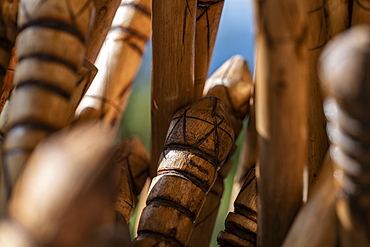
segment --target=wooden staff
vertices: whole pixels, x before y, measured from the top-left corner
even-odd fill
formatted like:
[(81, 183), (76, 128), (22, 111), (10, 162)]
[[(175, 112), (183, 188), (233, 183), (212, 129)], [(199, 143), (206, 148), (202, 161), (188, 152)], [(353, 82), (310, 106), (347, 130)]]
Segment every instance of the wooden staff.
[(308, 161), (307, 166), (308, 184), (303, 185), (307, 188), (304, 195), (307, 199), (307, 193), (315, 180), (329, 146), (326, 131), (326, 119), (323, 110), (323, 98), (320, 89), (317, 71), (317, 62), (322, 49), (326, 43), (327, 38), (326, 35), (325, 16), (324, 9), (324, 0), (313, 0), (309, 1), (305, 1), (305, 6), (309, 25), (308, 26), (308, 32), (307, 47), (309, 51), (308, 58), (309, 79), (308, 88), (308, 119), (307, 117), (308, 125)]
[(178, 111), (174, 116), (170, 126), (166, 140), (165, 149), (158, 170), (158, 175), (153, 179), (147, 201), (147, 205), (143, 210), (139, 225), (138, 236), (134, 241), (134, 246), (151, 246), (160, 245), (185, 247), (190, 237), (194, 224), (206, 198), (207, 194), (217, 177), (216, 171), (224, 162), (233, 144), (234, 136), (231, 123), (227, 119), (228, 110), (220, 99), (213, 97), (208, 97), (197, 101), (190, 105)]
[(29, 235), (33, 240), (43, 246), (81, 246), (96, 227), (108, 222), (114, 221), (115, 215), (112, 206), (119, 186), (120, 174), (120, 168), (115, 163), (110, 161), (111, 153), (109, 152), (113, 138), (112, 133), (103, 128), (99, 122), (78, 128), (66, 129), (52, 136), (39, 145), (32, 154), (23, 173), (15, 186), (9, 206), (9, 217), (20, 225)]
[(18, 64), (14, 80), (16, 91), (12, 98), (12, 108), (9, 115), (9, 127), (4, 145), (4, 173), (6, 181), (8, 195), (14, 183), (27, 158), (37, 143), (53, 132), (65, 126), (68, 114), (69, 100), (76, 83), (76, 75), (81, 65), (84, 53), (84, 46), (91, 23), (91, 19), (93, 12), (93, 4), (92, 0), (72, 1), (74, 2), (55, 0), (46, 1), (36, 0), (27, 0), (20, 3), (18, 23), (19, 31), (17, 42), (17, 54)]
[(4, 77), (7, 71), (8, 65), (11, 57), (12, 51), (15, 41), (16, 36), (18, 31), (17, 28), (17, 19), (19, 0), (0, 0), (0, 59), (0, 78)]
[(194, 87), (195, 99), (202, 98), (204, 85), (208, 74), (209, 68), (211, 61), (216, 38), (218, 31), (219, 24), (222, 11), (224, 3), (224, 0), (206, 0), (202, 1), (197, 1), (196, 22), (195, 47), (195, 76)]
[(339, 192), (337, 196), (336, 210), (340, 223), (341, 231), (340, 236), (341, 246), (370, 246), (370, 199), (368, 191), (370, 187), (369, 178), (369, 151), (370, 130), (369, 125), (370, 119), (368, 112), (370, 105), (368, 98), (370, 94), (369, 80), (370, 42), (370, 28), (366, 26), (357, 26), (352, 28), (336, 39), (326, 48), (321, 57), (321, 79), (328, 98), (332, 98), (337, 108), (332, 117), (334, 124), (329, 126), (330, 138), (333, 143), (330, 154), (333, 160), (340, 168), (336, 172), (339, 182)]
[(239, 246), (252, 247), (256, 246), (257, 236), (257, 193), (256, 188), (257, 184), (255, 172), (255, 168), (252, 168), (247, 176), (245, 181), (242, 187), (234, 204), (234, 212), (229, 213), (225, 221), (225, 230), (220, 232), (217, 238), (218, 246), (222, 247), (223, 246)]
[(305, 38), (307, 34), (306, 15), (303, 9), (302, 1), (294, 0), (279, 1), (275, 0), (266, 0), (256, 2), (258, 19), (257, 50), (258, 56), (256, 69), (256, 126), (258, 135), (259, 155), (259, 163), (257, 167), (258, 199), (258, 246), (280, 246), (302, 202), (303, 180), (303, 171), (307, 161), (307, 93), (308, 66), (307, 49)]
[(139, 68), (146, 43), (150, 37), (151, 31), (151, 0), (122, 0), (121, 4), (113, 21), (111, 29), (106, 39), (96, 63), (99, 70), (100, 70), (79, 106), (76, 113), (80, 121), (85, 121), (90, 119), (99, 118), (112, 127), (118, 128), (121, 115), (127, 103), (130, 94), (133, 81)]
[(2, 87), (2, 91), (0, 101), (0, 113), (1, 113), (6, 102), (10, 97), (10, 95), (14, 87), (13, 81), (14, 77), (15, 69), (17, 62), (16, 53), (15, 55), (15, 50), (13, 47), (12, 51), (12, 55), (9, 62), (7, 69), (6, 75), (5, 76), (2, 80), (3, 84)]
[(155, 176), (158, 164), (158, 160), (162, 151), (167, 131), (172, 118), (176, 111), (193, 101), (194, 97), (194, 54), (195, 32), (196, 10), (196, 0), (178, 1), (174, 1), (170, 4), (164, 1), (158, 0), (154, 0), (152, 21), (153, 25), (152, 46), (152, 68), (151, 103), (151, 166), (150, 173), (151, 177)]
[(325, 0), (324, 3), (325, 14), (325, 18), (327, 37), (328, 40), (333, 38), (336, 35), (346, 30), (350, 25), (350, 20), (349, 15), (350, 17), (350, 13), (351, 2), (350, 4), (348, 3), (353, 1), (351, 0)]
[(95, 14), (94, 23), (91, 30), (86, 46), (86, 53), (85, 58), (92, 63), (94, 63), (97, 57), (105, 39), (110, 28), (114, 17), (119, 6), (122, 0), (93, 0), (95, 9)]
[(142, 143), (138, 137), (131, 137), (119, 142), (113, 155), (116, 162), (122, 169), (121, 182), (120, 189), (113, 207), (125, 220), (127, 225), (134, 211), (137, 203), (137, 198), (140, 194), (149, 175), (149, 163), (150, 165), (149, 157)]
[(299, 246), (322, 247), (322, 246), (331, 247), (337, 246), (337, 220), (335, 210), (335, 190), (333, 180), (333, 169), (329, 155), (327, 155), (321, 168), (320, 173), (312, 188), (310, 191), (309, 199), (307, 203), (303, 205), (296, 217), (288, 234), (283, 243), (282, 247), (294, 247)]
[[(242, 121), (249, 109), (248, 104), (251, 94), (252, 80), (247, 63), (243, 57), (237, 55), (228, 60), (217, 70), (212, 75), (206, 82), (205, 95), (219, 97), (229, 109), (230, 113), (228, 117), (233, 124), (233, 128), (236, 138), (238, 135), (242, 127)], [(236, 149), (235, 144), (234, 147), (229, 154), (227, 159), (222, 167), (217, 174), (217, 178), (215, 182), (207, 196), (206, 200), (196, 221), (194, 227), (188, 246), (209, 246), (220, 203), (224, 189), (224, 181), (233, 165), (232, 155)]]
[(368, 1), (364, 0), (353, 0), (352, 2), (353, 4), (352, 9), (352, 13), (351, 26), (353, 26), (359, 24), (370, 24), (370, 4)]

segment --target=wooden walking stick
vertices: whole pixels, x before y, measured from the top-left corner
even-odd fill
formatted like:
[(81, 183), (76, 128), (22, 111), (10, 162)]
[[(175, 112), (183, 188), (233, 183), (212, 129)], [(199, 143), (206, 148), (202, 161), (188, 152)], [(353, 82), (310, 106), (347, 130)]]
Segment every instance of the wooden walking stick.
[(112, 26), (106, 39), (96, 63), (99, 70), (100, 70), (79, 106), (76, 113), (80, 121), (84, 121), (99, 118), (112, 127), (117, 128), (122, 113), (127, 103), (130, 94), (133, 81), (139, 68), (146, 43), (150, 37), (151, 31), (151, 0), (122, 0), (121, 4), (113, 21)]
[(352, 0), (325, 0), (324, 3), (325, 18), (327, 38), (328, 40), (333, 38), (336, 35), (346, 30), (350, 25), (350, 17), (349, 19), (350, 13), (349, 14)]
[(239, 246), (252, 247), (256, 246), (257, 236), (257, 193), (256, 188), (257, 184), (255, 172), (253, 167), (248, 174), (244, 183), (234, 203), (234, 212), (229, 213), (225, 221), (225, 230), (220, 232), (217, 238), (218, 246), (222, 247), (223, 246)]
[(12, 187), (27, 158), (37, 143), (53, 132), (65, 126), (67, 120), (69, 101), (77, 80), (76, 75), (81, 65), (84, 54), (84, 46), (91, 23), (93, 11), (93, 2), (89, 0), (76, 1), (58, 0), (43, 1), (37, 0), (27, 0), (20, 3), (20, 9), (18, 21), (19, 31), (17, 39), (17, 52), (18, 64), (14, 80), (16, 91), (12, 98), (11, 110), (9, 116), (9, 127), (4, 145), (3, 165), (8, 194)]
[(231, 123), (227, 120), (228, 110), (222, 101), (214, 97), (208, 97), (197, 101), (192, 104), (181, 109), (174, 116), (167, 135), (164, 152), (158, 168), (158, 175), (153, 179), (147, 201), (147, 205), (144, 209), (139, 223), (138, 236), (134, 241), (134, 246), (186, 246), (198, 215), (204, 203), (206, 196), (217, 176), (216, 172), (226, 159), (234, 140), (234, 135)]
[(118, 8), (122, 0), (93, 0), (95, 9), (95, 14), (94, 23), (91, 30), (86, 46), (86, 53), (85, 58), (92, 63), (95, 63), (95, 61), (103, 44), (105, 39), (108, 32), (111, 27), (112, 22)]
[(280, 246), (302, 202), (303, 180), (303, 170), (307, 162), (307, 91), (308, 67), (307, 48), (305, 40), (307, 30), (306, 15), (303, 9), (302, 1), (294, 0), (279, 1), (275, 0), (256, 1), (258, 19), (257, 48), (258, 57), (256, 67), (256, 126), (258, 135), (259, 155), (259, 163), (257, 167), (258, 207), (258, 246)]
[(4, 77), (7, 71), (8, 65), (11, 57), (12, 51), (15, 41), (16, 36), (18, 31), (17, 28), (17, 19), (19, 0), (0, 0), (0, 78)]
[(195, 32), (196, 10), (196, 0), (178, 1), (174, 1), (170, 4), (161, 0), (154, 0), (152, 21), (153, 25), (152, 46), (153, 53), (152, 58), (151, 114), (151, 166), (150, 173), (151, 177), (155, 176), (158, 164), (158, 160), (162, 151), (167, 131), (172, 118), (176, 111), (193, 101), (194, 97), (194, 54)]
[(341, 229), (340, 238), (341, 246), (370, 246), (370, 200), (368, 192), (370, 187), (369, 178), (369, 149), (370, 131), (369, 126), (370, 120), (368, 112), (370, 108), (370, 103), (368, 99), (370, 94), (369, 66), (370, 56), (370, 28), (366, 26), (357, 26), (352, 28), (334, 40), (324, 51), (321, 58), (321, 79), (329, 99), (334, 99), (337, 110), (332, 116), (334, 124), (328, 127), (332, 143), (330, 155), (339, 168), (336, 172), (339, 182), (339, 190), (337, 197), (336, 210)]
[(353, 26), (359, 24), (370, 24), (370, 4), (368, 1), (364, 0), (355, 0), (351, 1), (353, 4), (352, 9), (352, 13), (351, 26)]
[(130, 137), (120, 142), (116, 147), (113, 158), (122, 169), (121, 182), (120, 189), (113, 207), (125, 220), (125, 224), (127, 224), (135, 209), (137, 202), (137, 198), (140, 194), (149, 175), (149, 163), (150, 165), (149, 157), (142, 143), (138, 137)]
[(337, 219), (335, 211), (335, 190), (333, 180), (333, 169), (329, 155), (325, 159), (317, 179), (316, 179), (310, 192), (308, 202), (304, 205), (302, 207), (298, 213), (286, 237), (282, 246), (287, 247), (305, 246), (314, 247), (323, 247), (321, 246), (332, 247), (337, 246)]
[(224, 0), (207, 0), (203, 1), (197, 1), (196, 22), (195, 47), (195, 74), (194, 87), (195, 99), (202, 98), (204, 85), (207, 77), (215, 43), (219, 25), (221, 15), (224, 3)]
[[(229, 109), (230, 113), (228, 117), (233, 124), (233, 128), (236, 138), (238, 135), (242, 126), (242, 121), (249, 111), (248, 104), (251, 94), (252, 80), (247, 63), (243, 57), (237, 55), (228, 60), (215, 72), (211, 76), (206, 82), (205, 95), (219, 97)], [(222, 197), (224, 189), (224, 181), (233, 165), (233, 159), (231, 158), (237, 146), (235, 146), (231, 151), (226, 159), (225, 163), (217, 173), (217, 178), (215, 182), (207, 196), (206, 200), (195, 223), (193, 231), (189, 241), (188, 246), (209, 246), (218, 212), (220, 201)]]
[(9, 206), (9, 217), (21, 226), (35, 242), (43, 246), (81, 246), (86, 240), (95, 228), (105, 223), (114, 221), (115, 215), (112, 205), (118, 190), (120, 178), (120, 168), (115, 163), (110, 161), (113, 135), (98, 122), (77, 128), (68, 128), (52, 136), (35, 149), (16, 185)]
[(308, 88), (308, 119), (307, 117), (308, 125), (308, 161), (307, 166), (308, 184), (304, 185), (306, 189), (304, 196), (307, 198), (308, 189), (311, 187), (320, 169), (329, 145), (326, 133), (326, 119), (323, 110), (323, 98), (320, 89), (317, 71), (317, 62), (322, 49), (326, 43), (327, 38), (326, 33), (324, 6), (324, 0), (312, 0), (310, 1), (305, 1), (305, 5), (308, 23), (308, 32), (307, 47), (309, 51), (308, 58), (309, 79)]

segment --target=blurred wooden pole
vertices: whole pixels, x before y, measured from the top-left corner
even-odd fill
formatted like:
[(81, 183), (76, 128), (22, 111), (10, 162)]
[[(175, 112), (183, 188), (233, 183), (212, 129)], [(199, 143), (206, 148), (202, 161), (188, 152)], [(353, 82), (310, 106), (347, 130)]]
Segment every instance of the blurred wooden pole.
[(167, 131), (171, 120), (176, 111), (194, 101), (194, 66), (195, 40), (196, 0), (178, 1), (173, 1), (169, 4), (167, 1), (159, 0), (153, 0), (153, 10), (152, 23), (153, 27), (152, 44), (152, 74), (151, 97), (151, 163), (150, 176), (155, 176), (159, 158), (163, 148)]
[(113, 21), (112, 26), (103, 45), (96, 62), (99, 72), (92, 83), (77, 109), (76, 113), (77, 121), (82, 122), (98, 118), (103, 119), (103, 122), (116, 129), (118, 128), (122, 113), (126, 107), (136, 74), (140, 66), (146, 43), (149, 39), (151, 34), (151, 0), (122, 0)]
[(39, 0), (27, 0), (20, 3), (18, 22), (19, 32), (17, 39), (17, 53), (18, 63), (16, 72), (14, 77), (15, 91), (12, 97), (8, 123), (9, 128), (6, 134), (4, 145), (3, 167), (8, 196), (32, 149), (42, 140), (51, 133), (67, 125), (69, 101), (77, 80), (76, 75), (83, 61), (85, 44), (91, 24), (93, 15), (93, 2), (89, 0), (73, 1), (75, 2), (56, 0), (43, 1)]
[(15, 41), (18, 32), (17, 25), (17, 20), (19, 0), (0, 0), (0, 79), (5, 76), (11, 56)]
[[(249, 101), (251, 93), (252, 84), (252, 80), (247, 63), (242, 56), (236, 55), (225, 62), (219, 69), (215, 71), (207, 81), (204, 93), (208, 96), (214, 96), (220, 98), (230, 110), (228, 118), (233, 124), (233, 128), (236, 138), (239, 134), (242, 128), (242, 121), (249, 111)], [(217, 173), (217, 178), (209, 193), (198, 217), (195, 223), (193, 231), (187, 246), (209, 246), (211, 239), (220, 204), (224, 189), (224, 181), (233, 165), (234, 161), (232, 157), (236, 149), (236, 145), (234, 145), (227, 158), (224, 164)]]
[(335, 211), (335, 204), (336, 200), (335, 195), (335, 190), (333, 180), (333, 171), (332, 162), (328, 154), (324, 161), (318, 177), (315, 181), (309, 195), (310, 198), (306, 204), (302, 206), (296, 217), (288, 234), (283, 243), (282, 247), (295, 247), (299, 246), (320, 247), (324, 246), (329, 247), (335, 247), (337, 243), (338, 234), (337, 219)]
[(186, 246), (200, 211), (206, 199), (207, 194), (216, 180), (218, 170), (226, 159), (234, 141), (234, 135), (232, 126), (228, 119), (228, 110), (221, 100), (215, 97), (208, 97), (197, 101), (179, 110), (174, 116), (169, 129), (163, 154), (158, 169), (158, 175), (153, 179), (147, 200), (147, 204), (142, 213), (139, 225), (138, 236), (134, 241), (134, 246), (175, 246), (182, 247)]
[(370, 120), (369, 114), (370, 104), (370, 73), (369, 69), (370, 61), (370, 26), (357, 26), (337, 37), (324, 49), (321, 59), (321, 79), (328, 98), (337, 109), (331, 114), (332, 122), (329, 126), (329, 135), (332, 142), (330, 153), (333, 160), (339, 167), (335, 172), (338, 182), (339, 191), (337, 197), (336, 210), (340, 225), (340, 241), (342, 247), (357, 246), (370, 246), (370, 198), (369, 194), (370, 186), (370, 168), (369, 164), (370, 160), (369, 152), (370, 130), (369, 126)]
[(212, 57), (214, 47), (217, 35), (222, 11), (224, 3), (224, 0), (205, 0), (203, 1), (197, 1), (196, 22), (195, 47), (195, 74), (194, 87), (195, 99), (199, 99), (202, 97), (204, 85), (206, 81)]
[(322, 49), (326, 43), (326, 28), (324, 8), (324, 0), (311, 0), (309, 1), (305, 1), (305, 9), (307, 14), (308, 26), (308, 32), (307, 47), (309, 52), (308, 57), (309, 80), (308, 87), (308, 115), (307, 119), (308, 123), (308, 157), (307, 172), (305, 175), (308, 179), (308, 184), (304, 185), (306, 189), (304, 197), (307, 198), (307, 194), (315, 179), (320, 169), (329, 145), (326, 133), (326, 119), (323, 110), (323, 97), (320, 89), (317, 71), (317, 62)]
[(257, 12), (257, 41), (256, 88), (256, 126), (258, 135), (259, 155), (259, 163), (257, 167), (258, 207), (258, 236), (257, 245), (264, 247), (280, 246), (286, 235), (302, 202), (303, 186), (303, 170), (307, 163), (307, 111), (308, 53), (306, 44), (307, 30), (306, 15), (303, 8), (303, 2), (296, 0), (279, 1), (275, 0), (267, 0), (263, 1), (256, 1)]
[(354, 26), (360, 24), (370, 24), (370, 5), (369, 1), (365, 0), (353, 0), (352, 2), (353, 4), (352, 9), (352, 13), (351, 26)]
[(95, 9), (95, 16), (93, 25), (86, 45), (86, 53), (85, 58), (92, 63), (94, 63), (97, 57), (105, 39), (108, 32), (111, 27), (112, 22), (118, 8), (122, 0), (93, 0)]
[(346, 30), (350, 25), (350, 18), (349, 20), (350, 12), (350, 7), (352, 0), (325, 0), (324, 2), (325, 20), (326, 26), (327, 40), (331, 39), (336, 35)]

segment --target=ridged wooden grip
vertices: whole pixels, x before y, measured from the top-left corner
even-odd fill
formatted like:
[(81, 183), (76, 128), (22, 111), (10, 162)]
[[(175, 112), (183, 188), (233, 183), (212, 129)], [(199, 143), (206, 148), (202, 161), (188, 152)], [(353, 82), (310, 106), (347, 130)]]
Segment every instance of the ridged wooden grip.
[(333, 144), (330, 149), (330, 155), (339, 168), (334, 172), (339, 182), (339, 192), (337, 196), (337, 214), (343, 230), (340, 234), (341, 246), (370, 246), (370, 240), (370, 168), (369, 144), (370, 140), (370, 119), (369, 115), (370, 103), (370, 75), (369, 71), (370, 51), (370, 28), (366, 26), (358, 26), (352, 28), (332, 42), (324, 51), (321, 58), (321, 78), (325, 90), (328, 94), (327, 100), (331, 100), (336, 109), (326, 116), (331, 119), (328, 129), (330, 138)]
[(109, 125), (113, 127), (118, 127), (122, 112), (125, 108), (132, 88), (133, 81), (140, 66), (146, 43), (149, 39), (151, 34), (151, 0), (122, 0), (113, 21), (112, 26), (105, 40), (96, 62), (99, 72), (90, 87), (77, 110), (79, 121), (84, 121), (95, 118), (101, 118)]
[(74, 1), (66, 0), (51, 0), (47, 1), (35, 0), (21, 1), (18, 20), (19, 32), (17, 39), (17, 53), (18, 63), (14, 80), (16, 91), (12, 97), (11, 111), (9, 115), (8, 130), (4, 146), (4, 166), (7, 173), (8, 183), (8, 190), (12, 187), (22, 167), (33, 148), (49, 134), (66, 125), (70, 98), (77, 81), (76, 75), (81, 65), (84, 54), (84, 47), (93, 16), (93, 2), (89, 0)]
[(135, 209), (137, 201), (137, 197), (139, 196), (149, 174), (149, 168), (150, 162), (149, 157), (142, 143), (138, 137), (131, 137), (122, 141), (117, 145), (114, 153), (115, 161), (122, 169), (120, 189), (113, 207), (118, 212), (122, 215), (127, 224)]
[(11, 57), (11, 50), (14, 45), (17, 33), (17, 19), (19, 0), (0, 0), (0, 78), (2, 78), (6, 73), (9, 61)]
[[(242, 119), (246, 116), (249, 109), (248, 104), (251, 95), (252, 81), (251, 75), (249, 71), (247, 63), (242, 56), (237, 55), (228, 60), (207, 80), (204, 93), (209, 96), (216, 96), (222, 100), (229, 110), (228, 118), (232, 123), (235, 136), (237, 137), (242, 127)], [(217, 174), (217, 178), (209, 193), (208, 192), (206, 201), (196, 222), (188, 246), (209, 246), (215, 223), (217, 216), (221, 198), (222, 198), (224, 189), (224, 181), (233, 165), (232, 155), (233, 155), (236, 148), (235, 144), (231, 150), (224, 165), (220, 169)]]
[(162, 156), (156, 176), (153, 180), (147, 200), (147, 205), (144, 209), (139, 223), (138, 236), (134, 242), (134, 246), (186, 246), (195, 222), (208, 193), (216, 178), (218, 169), (224, 162), (234, 141), (234, 134), (227, 117), (227, 110), (221, 101), (214, 97), (206, 97), (178, 111), (172, 119), (165, 143), (165, 150)]
[(256, 246), (257, 238), (257, 193), (256, 189), (257, 185), (256, 177), (254, 168), (252, 168), (249, 173), (239, 193), (237, 198), (234, 203), (234, 212), (229, 213), (225, 221), (225, 230), (220, 232), (217, 239), (219, 246), (227, 247), (231, 246), (242, 247), (252, 247)]

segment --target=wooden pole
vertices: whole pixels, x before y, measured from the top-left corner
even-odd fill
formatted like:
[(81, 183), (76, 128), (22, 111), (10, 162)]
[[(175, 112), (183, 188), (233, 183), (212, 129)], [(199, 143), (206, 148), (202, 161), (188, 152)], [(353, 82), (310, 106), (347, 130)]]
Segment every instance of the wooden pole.
[(231, 124), (227, 118), (228, 110), (220, 99), (213, 97), (208, 97), (197, 101), (190, 105), (179, 110), (174, 116), (170, 126), (166, 140), (165, 148), (158, 170), (158, 175), (153, 179), (147, 200), (147, 204), (142, 213), (139, 225), (138, 236), (134, 241), (134, 246), (175, 246), (182, 247), (186, 246), (199, 213), (205, 201), (206, 196), (217, 177), (217, 170), (224, 162), (234, 142), (234, 135)]
[[(236, 138), (239, 134), (242, 127), (242, 121), (249, 111), (248, 103), (250, 98), (252, 85), (252, 80), (247, 63), (243, 57), (237, 55), (228, 60), (217, 70), (212, 75), (206, 82), (205, 95), (219, 97), (229, 109), (230, 112), (228, 118), (233, 124), (233, 128)], [(234, 162), (232, 156), (237, 147), (234, 145), (227, 158), (225, 163), (217, 173), (217, 178), (208, 195), (195, 224), (193, 231), (187, 246), (209, 246), (217, 216), (220, 203), (224, 189), (224, 180), (227, 176)]]
[(140, 194), (149, 175), (149, 163), (150, 165), (149, 157), (142, 143), (138, 137), (130, 137), (117, 144), (115, 151), (113, 155), (115, 161), (122, 170), (120, 189), (115, 202), (113, 208), (122, 215), (125, 220), (125, 224), (128, 224), (131, 217), (136, 207), (137, 202), (137, 198)]
[(317, 62), (322, 49), (327, 42), (324, 7), (324, 0), (311, 0), (309, 1), (305, 1), (305, 9), (307, 14), (308, 26), (308, 32), (307, 47), (309, 52), (308, 57), (309, 80), (308, 87), (308, 128), (308, 157), (307, 172), (308, 184), (304, 185), (306, 189), (304, 196), (307, 198), (307, 193), (317, 176), (322, 164), (329, 145), (326, 133), (326, 119), (323, 110), (323, 99), (320, 88), (317, 72)]
[(307, 162), (307, 94), (308, 62), (306, 40), (307, 30), (306, 15), (303, 9), (302, 1), (294, 0), (279, 1), (275, 0), (256, 1), (258, 26), (257, 31), (257, 39), (256, 90), (256, 127), (258, 135), (259, 155), (259, 163), (257, 167), (258, 207), (258, 246), (268, 247), (280, 246), (302, 202), (303, 182), (303, 170)]
[(195, 76), (194, 87), (195, 99), (202, 98), (204, 85), (207, 77), (215, 43), (219, 25), (221, 15), (224, 3), (224, 0), (207, 0), (203, 1), (197, 1), (196, 22), (195, 47)]
[(360, 24), (370, 24), (370, 4), (368, 1), (364, 0), (353, 0), (352, 2), (353, 4), (352, 9), (352, 13), (351, 26), (354, 26)]
[(4, 77), (7, 71), (8, 65), (11, 57), (12, 51), (15, 41), (18, 30), (17, 29), (17, 20), (19, 0), (0, 0), (0, 59), (0, 78)]
[(131, 90), (133, 82), (140, 65), (145, 48), (146, 43), (149, 39), (151, 34), (151, 0), (122, 0), (121, 4), (117, 11), (110, 30), (97, 60), (96, 65), (100, 70), (79, 106), (76, 112), (79, 121), (85, 121), (97, 118), (103, 119), (106, 124), (114, 128), (118, 128), (122, 113), (126, 106)]
[(194, 63), (196, 7), (196, 0), (178, 1), (172, 1), (170, 5), (169, 3), (161, 0), (154, 0), (152, 21), (153, 25), (152, 46), (152, 74), (151, 97), (151, 166), (150, 173), (151, 177), (155, 176), (159, 158), (163, 148), (167, 131), (172, 118), (176, 111), (193, 101), (194, 97)]
[(323, 86), (336, 110), (328, 116), (332, 118), (329, 128), (329, 135), (333, 144), (330, 150), (331, 157), (338, 166), (335, 174), (339, 181), (339, 191), (337, 195), (336, 211), (341, 226), (340, 238), (341, 246), (370, 246), (370, 198), (368, 192), (370, 187), (369, 178), (369, 151), (368, 143), (370, 139), (369, 117), (368, 112), (370, 105), (369, 97), (370, 93), (369, 80), (370, 76), (368, 68), (370, 59), (370, 28), (366, 26), (356, 26), (335, 39), (323, 52), (321, 59), (321, 78)]
[(77, 81), (76, 74), (79, 70), (84, 54), (84, 46), (93, 17), (93, 4), (91, 0), (73, 1), (74, 2), (55, 0), (46, 1), (34, 0), (27, 0), (20, 3), (18, 23), (19, 31), (17, 39), (17, 53), (18, 63), (14, 81), (16, 87), (10, 110), (8, 123), (9, 128), (4, 145), (3, 165), (8, 195), (30, 153), (36, 145), (48, 135), (66, 125), (70, 97)]
[(95, 9), (95, 14), (94, 23), (91, 30), (86, 46), (86, 53), (85, 57), (89, 62), (94, 63), (97, 57), (105, 39), (108, 32), (111, 27), (112, 22), (118, 8), (122, 0), (93, 0)]
[(252, 247), (256, 246), (257, 238), (257, 184), (255, 172), (255, 168), (252, 168), (246, 177), (246, 179), (234, 203), (234, 212), (229, 213), (225, 221), (225, 230), (220, 232), (217, 238), (218, 246), (222, 247), (223, 246), (239, 246)]
[(350, 9), (352, 0), (324, 0), (325, 19), (327, 36), (327, 40), (331, 39), (336, 35), (346, 30), (350, 25)]
[(17, 222), (29, 235), (37, 243), (42, 246), (81, 246), (96, 227), (108, 222), (114, 222), (115, 215), (112, 206), (118, 189), (120, 177), (119, 166), (110, 161), (111, 154), (110, 152), (113, 139), (112, 132), (108, 132), (99, 122), (77, 128), (68, 128), (53, 135), (37, 147), (31, 156), (24, 171), (17, 182), (9, 206), (9, 218)]
[(338, 234), (337, 219), (335, 211), (335, 204), (336, 200), (335, 195), (335, 190), (333, 180), (333, 171), (332, 162), (328, 154), (321, 168), (320, 173), (314, 184), (310, 193), (308, 202), (302, 206), (289, 231), (287, 236), (284, 241), (282, 247), (294, 247), (299, 246), (322, 247), (322, 246), (331, 247), (337, 246)]

